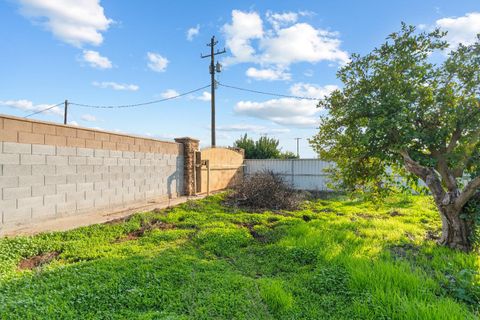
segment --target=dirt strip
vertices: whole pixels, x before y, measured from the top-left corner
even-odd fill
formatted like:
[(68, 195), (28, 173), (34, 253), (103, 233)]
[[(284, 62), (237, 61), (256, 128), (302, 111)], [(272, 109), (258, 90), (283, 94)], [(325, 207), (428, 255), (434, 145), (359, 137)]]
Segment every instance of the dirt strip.
[(106, 212), (98, 212), (72, 216), (65, 216), (47, 220), (35, 222), (31, 222), (27, 225), (13, 225), (0, 227), (0, 237), (24, 235), (32, 235), (45, 232), (64, 231), (74, 229), (79, 227), (108, 222), (114, 220), (124, 218), (139, 212), (150, 211), (157, 209), (162, 209), (180, 204), (190, 200), (202, 199), (206, 195), (197, 195), (199, 196), (181, 197), (167, 200), (151, 201), (147, 204), (133, 205), (127, 208), (123, 208)]

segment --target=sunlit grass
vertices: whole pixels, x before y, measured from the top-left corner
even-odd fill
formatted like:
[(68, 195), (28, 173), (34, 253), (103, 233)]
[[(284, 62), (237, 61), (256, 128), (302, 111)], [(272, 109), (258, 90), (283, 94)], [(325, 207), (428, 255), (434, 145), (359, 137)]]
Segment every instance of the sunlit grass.
[[(479, 316), (480, 288), (480, 257), (473, 253), (467, 254), (440, 247), (426, 236), (439, 232), (440, 223), (434, 207), (428, 197), (393, 197), (380, 204), (340, 197), (306, 202), (301, 210), (293, 212), (247, 212), (222, 206), (222, 195), (218, 195), (159, 212), (140, 213), (123, 222), (86, 227), (64, 232), (0, 240), (0, 319), (126, 319), (420, 319), (475, 319)], [(48, 252), (59, 252), (55, 259), (30, 270), (19, 270), (21, 260)]]

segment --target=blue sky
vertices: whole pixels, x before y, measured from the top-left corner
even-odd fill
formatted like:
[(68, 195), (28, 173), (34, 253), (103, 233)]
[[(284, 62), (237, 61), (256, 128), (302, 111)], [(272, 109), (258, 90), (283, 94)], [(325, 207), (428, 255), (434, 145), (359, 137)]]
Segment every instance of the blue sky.
[[(1, 74), (0, 79), (0, 113), (23, 116), (64, 100), (92, 105), (120, 105), (159, 99), (201, 87), (209, 84), (208, 59), (200, 59), (200, 53), (209, 53), (206, 44), (212, 35), (216, 35), (221, 50), (225, 46), (228, 53), (218, 57), (224, 66), (217, 79), (220, 83), (281, 94), (320, 98), (341, 84), (335, 77), (336, 72), (352, 53), (365, 54), (383, 42), (388, 34), (398, 30), (401, 20), (427, 30), (437, 26), (449, 31), (448, 40), (452, 45), (471, 42), (480, 30), (480, 1), (473, 1), (277, 1), (166, 1), (28, 0), (10, 1), (0, 1)], [(315, 157), (306, 140), (314, 134), (322, 110), (315, 108), (315, 102), (261, 95), (219, 87), (217, 91), (217, 145), (229, 145), (245, 131), (254, 137), (265, 135), (278, 138), (284, 151), (295, 151), (295, 137), (301, 137), (301, 157)], [(168, 139), (183, 136), (199, 137), (204, 147), (210, 143), (210, 103), (207, 89), (181, 98), (143, 107), (123, 109), (93, 109), (71, 106), (69, 116), (72, 124)], [(35, 119), (62, 122), (62, 109), (53, 108), (49, 113), (34, 115)]]

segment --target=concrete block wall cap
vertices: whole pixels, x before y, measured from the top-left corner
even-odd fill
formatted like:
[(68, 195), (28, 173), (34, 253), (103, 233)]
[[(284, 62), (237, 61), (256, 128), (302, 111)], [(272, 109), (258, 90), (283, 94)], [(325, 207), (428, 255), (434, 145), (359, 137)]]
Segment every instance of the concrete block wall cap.
[(238, 153), (242, 155), (243, 156), (245, 156), (245, 150), (243, 148), (235, 147), (229, 147), (227, 148)]
[(178, 138), (173, 139), (178, 142), (181, 141), (189, 140), (195, 142), (199, 142), (200, 140), (189, 137), (182, 137)]
[[(62, 128), (71, 128), (77, 130), (83, 130), (93, 132), (101, 133), (105, 133), (111, 135), (127, 137), (135, 138), (139, 138), (145, 140), (155, 141), (159, 142), (172, 144), (176, 144), (176, 142), (157, 139), (154, 139), (150, 137), (131, 134), (122, 133), (107, 131), (78, 126), (70, 125), (65, 125), (61, 123), (50, 122), (46, 121), (29, 119), (21, 117), (12, 116), (10, 115), (0, 114), (0, 118), (16, 120), (32, 124), (40, 124), (51, 125)], [(194, 140), (196, 139), (191, 139)]]

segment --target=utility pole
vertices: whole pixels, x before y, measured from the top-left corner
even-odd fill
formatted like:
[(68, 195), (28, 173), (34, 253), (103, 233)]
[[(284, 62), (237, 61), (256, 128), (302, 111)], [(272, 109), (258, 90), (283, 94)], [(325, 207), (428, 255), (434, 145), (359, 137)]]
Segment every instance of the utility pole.
[(218, 62), (215, 66), (215, 58), (214, 60), (215, 55), (222, 54), (226, 52), (225, 48), (221, 51), (217, 50), (215, 53), (214, 49), (215, 45), (219, 42), (215, 40), (215, 36), (212, 36), (211, 41), (207, 46), (211, 47), (211, 53), (208, 55), (202, 55), (201, 53), (201, 58), (211, 57), (211, 61), (209, 69), (211, 76), (211, 146), (214, 147), (216, 146), (215, 122), (215, 88), (216, 84), (215, 79), (215, 72), (221, 72), (221, 66)]
[(299, 155), (299, 140), (303, 139), (301, 138), (293, 138), (296, 140), (297, 152), (297, 157), (300, 158)]
[(66, 126), (67, 122), (68, 106), (68, 100), (65, 100), (64, 105), (64, 123)]

